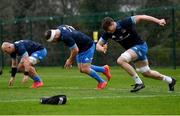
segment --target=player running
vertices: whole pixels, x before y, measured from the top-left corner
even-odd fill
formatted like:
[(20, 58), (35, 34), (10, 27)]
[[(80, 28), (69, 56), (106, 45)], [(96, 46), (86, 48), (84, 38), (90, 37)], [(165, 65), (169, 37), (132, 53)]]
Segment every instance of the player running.
[[(9, 81), (9, 86), (12, 86), (15, 79), (15, 76), (17, 71), (24, 72), (24, 77), (22, 81), (23, 83), (27, 81), (29, 76), (30, 78), (31, 76), (31, 80), (32, 78), (34, 82), (31, 87), (33, 88), (37, 88), (43, 86), (43, 82), (42, 81), (38, 75), (34, 67), (32, 66), (43, 60), (47, 54), (47, 50), (40, 44), (30, 40), (18, 40), (20, 41), (16, 41), (13, 43), (7, 42), (3, 42), (2, 46), (1, 47), (3, 52), (4, 52), (10, 55), (12, 60), (12, 66), (11, 64), (12, 69), (11, 73), (11, 77)], [(18, 63), (17, 55), (21, 57), (19, 64)]]
[(162, 80), (168, 83), (169, 87), (169, 91), (174, 91), (174, 85), (176, 84), (176, 80), (171, 77), (161, 74), (158, 72), (150, 69), (148, 62), (147, 56), (146, 56), (148, 49), (146, 42), (141, 39), (141, 38), (137, 33), (135, 29), (135, 25), (144, 20), (147, 21), (153, 22), (159, 24), (160, 26), (164, 26), (167, 22), (163, 19), (158, 19), (151, 16), (143, 15), (138, 15), (134, 16), (128, 17), (123, 20), (120, 20), (116, 22), (113, 19), (109, 17), (105, 17), (102, 22), (102, 27), (105, 31), (100, 38), (96, 46), (97, 50), (103, 52), (107, 51), (107, 46), (103, 47), (105, 45), (106, 45), (108, 39), (111, 38), (118, 43), (124, 48), (127, 50), (123, 53), (121, 55), (117, 60), (117, 63), (132, 77), (135, 82), (134, 88), (129, 92), (135, 92), (140, 90), (144, 88), (145, 87), (142, 81), (137, 74), (134, 69), (130, 64), (130, 62), (134, 62), (135, 64), (136, 70), (141, 73), (144, 77), (148, 77), (159, 80)]
[(50, 42), (59, 42), (61, 41), (65, 43), (69, 48), (71, 52), (69, 58), (67, 59), (65, 64), (64, 67), (68, 69), (72, 67), (73, 61), (75, 57), (78, 65), (78, 67), (81, 73), (84, 73), (90, 76), (96, 80), (98, 81), (97, 90), (99, 90), (105, 88), (107, 84), (107, 81), (103, 80), (97, 73), (97, 72), (101, 72), (102, 73), (106, 76), (109, 81), (111, 77), (109, 66), (107, 65), (103, 66), (103, 67), (92, 65), (91, 64), (92, 62), (95, 49), (95, 45), (92, 39), (83, 33), (74, 29), (72, 26), (64, 25), (62, 25), (57, 28), (58, 29), (50, 30), (46, 31), (45, 36), (47, 41)]

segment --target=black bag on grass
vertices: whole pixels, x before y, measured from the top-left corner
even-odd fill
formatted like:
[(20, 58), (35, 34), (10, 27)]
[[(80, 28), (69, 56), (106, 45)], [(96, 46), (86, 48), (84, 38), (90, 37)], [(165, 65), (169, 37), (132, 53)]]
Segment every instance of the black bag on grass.
[(67, 99), (66, 95), (55, 95), (57, 96), (48, 97), (44, 97), (40, 98), (40, 103), (43, 104), (48, 104), (56, 105), (60, 104), (58, 105), (65, 104), (67, 100)]

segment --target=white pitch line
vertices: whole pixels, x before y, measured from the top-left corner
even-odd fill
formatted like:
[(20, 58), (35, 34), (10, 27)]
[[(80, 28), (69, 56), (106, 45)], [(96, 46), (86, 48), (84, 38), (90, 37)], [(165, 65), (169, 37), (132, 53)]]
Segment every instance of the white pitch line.
[[(67, 95), (68, 100), (77, 100), (81, 99), (85, 100), (92, 99), (110, 99), (125, 98), (148, 98), (163, 97), (177, 97), (175, 96), (180, 97), (180, 95), (135, 95), (137, 96), (131, 95), (133, 96), (100, 96), (96, 97), (98, 96), (93, 97), (95, 96), (83, 97), (76, 97), (72, 98), (74, 97), (68, 98), (68, 97)], [(29, 99), (19, 100), (15, 100), (11, 99), (13, 100), (0, 100), (0, 102), (4, 103), (5, 102), (20, 102), (35, 101), (40, 101), (40, 99)]]
[[(46, 88), (55, 89), (63, 89), (67, 90), (65, 89), (72, 90), (94, 90), (97, 88), (92, 89), (94, 88), (85, 88), (81, 87), (83, 88), (77, 87), (54, 87), (48, 86), (50, 87), (46, 86)], [(108, 88), (109, 87), (105, 88), (106, 90), (115, 91), (129, 91), (129, 89), (115, 88), (110, 87)], [(153, 90), (154, 91), (148, 90), (149, 91), (155, 93), (162, 93), (162, 91), (158, 91), (157, 89), (157, 91)], [(175, 91), (173, 92), (171, 93), (175, 93), (180, 94), (180, 92)], [(166, 91), (168, 92), (164, 91), (163, 93), (168, 93), (166, 92), (170, 93), (172, 92)]]
[[(106, 99), (111, 99), (124, 98), (148, 98), (161, 97), (167, 97), (176, 96), (180, 96), (180, 95), (165, 95), (167, 96), (161, 95), (135, 95), (137, 96), (131, 95), (133, 96), (108, 96), (94, 97), (82, 97), (81, 99), (103, 99), (101, 98)], [(74, 99), (79, 99), (81, 98), (71, 98)]]

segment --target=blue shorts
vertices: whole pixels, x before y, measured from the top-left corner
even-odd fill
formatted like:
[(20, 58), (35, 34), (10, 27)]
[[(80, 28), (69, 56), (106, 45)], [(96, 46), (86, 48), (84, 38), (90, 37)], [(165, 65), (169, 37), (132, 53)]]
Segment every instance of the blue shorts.
[(39, 60), (40, 61), (41, 61), (46, 57), (47, 53), (47, 52), (46, 48), (43, 49), (32, 53), (31, 56)]
[(136, 45), (131, 48), (129, 49), (131, 49), (136, 53), (138, 57), (136, 61), (141, 60), (142, 60), (142, 61), (147, 59), (148, 46), (147, 45), (145, 41), (143, 44)]
[(87, 50), (83, 52), (78, 54), (76, 57), (77, 64), (78, 63), (92, 63), (93, 58), (95, 49), (95, 44), (94, 44), (91, 46), (92, 47)]

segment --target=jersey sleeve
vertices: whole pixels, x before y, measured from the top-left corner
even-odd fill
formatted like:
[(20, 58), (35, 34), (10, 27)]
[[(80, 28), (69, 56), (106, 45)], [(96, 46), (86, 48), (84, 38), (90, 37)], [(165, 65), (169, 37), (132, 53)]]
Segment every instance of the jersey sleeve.
[(107, 33), (103, 33), (100, 38), (99, 41), (103, 42), (105, 45), (110, 37), (111, 38), (109, 34)]
[(74, 48), (78, 47), (77, 46), (73, 38), (69, 37), (64, 37), (63, 40), (66, 46), (68, 46), (70, 49)]
[(136, 23), (135, 21), (135, 17), (133, 16), (129, 17), (128, 17), (122, 20), (121, 22), (121, 26), (124, 28), (132, 28)]

